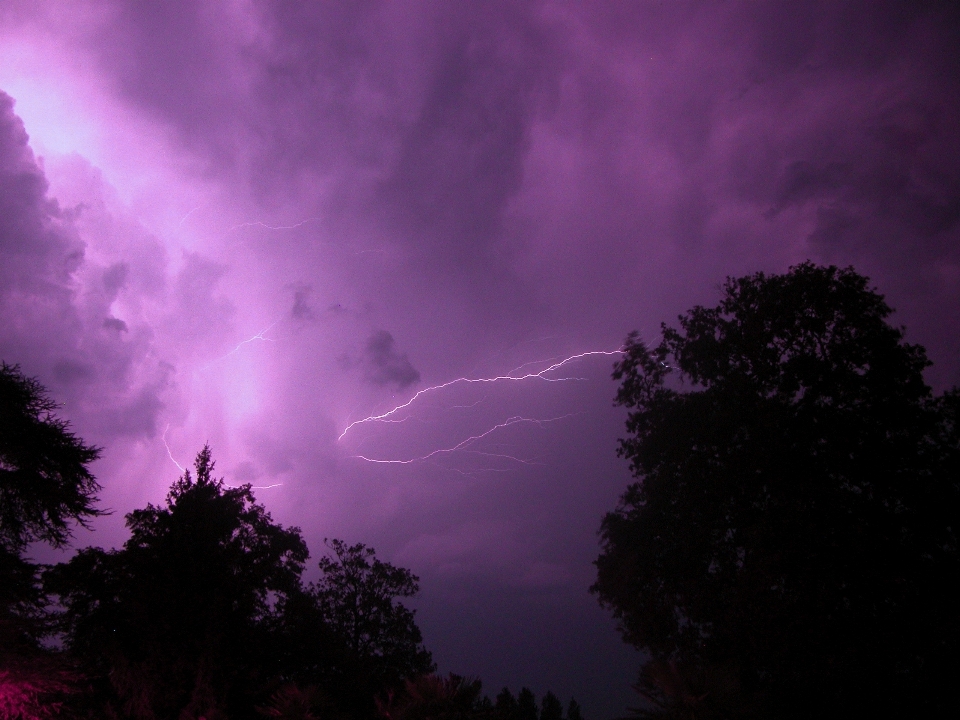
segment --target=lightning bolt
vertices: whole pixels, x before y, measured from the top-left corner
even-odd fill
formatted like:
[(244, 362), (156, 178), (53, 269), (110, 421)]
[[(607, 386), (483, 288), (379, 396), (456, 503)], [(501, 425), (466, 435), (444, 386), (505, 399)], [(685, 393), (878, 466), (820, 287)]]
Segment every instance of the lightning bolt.
[(512, 417), (477, 435), (471, 436), (448, 448), (437, 449), (425, 455), (405, 460), (389, 459), (378, 459), (360, 455), (351, 456), (352, 458), (379, 464), (400, 464), (404, 465), (427, 461), (434, 457), (459, 452), (468, 452), (489, 457), (508, 460), (527, 465), (538, 464), (531, 460), (527, 460), (509, 455), (467, 449), (473, 444), (485, 438), (500, 429), (521, 423), (528, 423), (535, 424), (542, 428), (544, 424), (557, 421), (583, 413), (571, 413), (562, 416), (542, 420), (517, 416)]
[[(261, 221), (250, 221), (241, 223), (233, 226), (224, 231), (225, 235), (244, 228), (257, 227), (272, 231), (278, 231), (291, 230), (299, 228), (310, 222), (319, 222), (323, 218), (315, 217), (310, 217), (291, 225), (279, 225), (275, 226), (267, 224)], [(389, 254), (388, 251), (382, 248), (368, 248), (355, 251), (353, 254), (357, 256), (365, 254)], [(336, 244), (327, 242), (321, 244), (338, 247)]]
[(271, 226), (259, 221), (245, 222), (232, 227), (227, 230), (227, 232), (232, 232), (236, 230), (248, 227), (261, 227), (270, 230), (290, 230), (298, 228), (312, 221), (320, 221), (320, 218), (314, 217), (310, 217), (293, 225), (285, 226)]
[(245, 345), (258, 340), (272, 342), (274, 341), (269, 338), (264, 337), (265, 333), (269, 332), (273, 327), (277, 325), (279, 321), (276, 321), (248, 339), (242, 341), (232, 350), (220, 358), (218, 359), (224, 359), (237, 352)]
[(187, 219), (195, 212), (203, 206), (197, 206), (188, 212), (180, 221), (177, 226), (178, 231)]
[[(271, 485), (263, 486), (254, 486), (250, 485), (251, 489), (271, 489), (277, 487), (283, 486), (283, 483), (276, 483)], [(243, 486), (232, 485), (228, 483), (224, 482), (223, 484), (229, 487), (234, 488), (242, 487)]]
[(422, 389), (407, 401), (385, 412), (378, 414), (374, 414), (348, 424), (337, 439), (341, 442), (351, 429), (362, 424), (374, 422), (399, 422), (391, 419), (398, 412), (409, 407), (423, 395), (461, 384), (480, 384), (512, 381), (517, 382), (533, 379), (537, 379), (549, 382), (561, 382), (584, 379), (573, 377), (550, 378), (545, 375), (570, 363), (587, 357), (621, 355), (623, 350), (619, 349), (612, 351), (591, 351), (575, 354), (553, 363), (541, 371), (517, 374), (520, 370), (530, 365), (549, 361), (536, 361), (524, 364), (504, 375), (489, 377), (460, 377), (444, 383)]
[(264, 336), (281, 321), (277, 320), (253, 336), (242, 341), (234, 348), (227, 353), (210, 361), (200, 368), (198, 372), (203, 372), (211, 366), (231, 356), (237, 352), (245, 345), (257, 341), (276, 342), (270, 338)]
[[(168, 456), (172, 462), (176, 465), (180, 472), (184, 472), (186, 469), (177, 462), (173, 456), (166, 439), (167, 431), (168, 433), (170, 425), (169, 422), (166, 426), (162, 436), (162, 440), (167, 452)], [(265, 486), (251, 486), (251, 489), (270, 489), (282, 486), (284, 483), (278, 483)], [(230, 487), (240, 487), (238, 486), (230, 485), (229, 483), (223, 483)]]
[(177, 462), (173, 456), (166, 439), (166, 436), (170, 426), (168, 422), (161, 438), (166, 449), (168, 455), (170, 459), (175, 465), (181, 473), (185, 471), (184, 467)]

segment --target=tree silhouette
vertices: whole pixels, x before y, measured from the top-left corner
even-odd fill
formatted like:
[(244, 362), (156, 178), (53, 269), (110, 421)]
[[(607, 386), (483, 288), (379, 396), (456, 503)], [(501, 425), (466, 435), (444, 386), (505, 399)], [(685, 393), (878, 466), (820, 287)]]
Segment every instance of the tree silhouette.
[(100, 449), (86, 444), (68, 431), (68, 424), (55, 416), (56, 405), (38, 381), (24, 376), (18, 367), (0, 363), (0, 652), (32, 647), (44, 629), (42, 614), (44, 598), (39, 579), (39, 569), (23, 556), (29, 542), (44, 541), (58, 547), (64, 545), (70, 537), (70, 524), (87, 520), (101, 514), (95, 507), (98, 484), (87, 466), (99, 457)]
[(83, 522), (102, 513), (95, 508), (96, 494), (100, 488), (87, 466), (99, 457), (100, 449), (86, 444), (68, 431), (68, 424), (54, 415), (57, 405), (36, 380), (23, 376), (18, 367), (1, 363), (0, 368), (0, 545), (12, 552), (19, 552), (30, 542), (40, 540), (60, 547), (69, 539), (71, 522)]
[(544, 696), (541, 701), (540, 720), (563, 720), (563, 707), (561, 701), (552, 691), (548, 691)]
[(518, 709), (517, 700), (508, 688), (504, 687), (496, 697), (494, 707), (494, 712), (499, 720), (515, 720), (518, 716)]
[(418, 590), (418, 578), (409, 571), (378, 560), (374, 550), (362, 544), (349, 546), (341, 540), (326, 540), (330, 553), (319, 560), (321, 577), (300, 592), (290, 594), (278, 603), (278, 637), (282, 640), (280, 649), (285, 674), (299, 683), (319, 685), (345, 713), (357, 716), (376, 715), (375, 698), (379, 693), (402, 690), (404, 679), (432, 672), (434, 668), (430, 653), (423, 647), (421, 633), (415, 622), (415, 614), (397, 599), (414, 596)]
[(126, 516), (131, 535), (120, 551), (87, 548), (47, 573), (48, 588), (59, 596), (67, 644), (100, 678), (106, 678), (124, 713), (135, 718), (170, 717), (183, 713), (208, 717), (252, 706), (252, 698), (272, 678), (278, 664), (270, 634), (275, 602), (298, 591), (307, 549), (297, 528), (284, 528), (274, 523), (264, 507), (256, 503), (248, 485), (234, 488), (213, 477), (214, 466), (209, 447), (204, 447), (195, 461), (196, 478), (188, 470), (174, 483), (163, 506), (149, 505)]
[(325, 541), (332, 554), (321, 558), (319, 562), (322, 578), (310, 588), (325, 623), (346, 645), (357, 658), (370, 667), (376, 681), (383, 685), (397, 684), (405, 678), (431, 672), (434, 668), (431, 655), (422, 645), (422, 635), (415, 622), (415, 613), (397, 600), (413, 596), (419, 591), (418, 578), (408, 570), (382, 561), (375, 557), (375, 551), (361, 543), (349, 546), (339, 539)]
[(300, 688), (294, 684), (286, 684), (277, 690), (271, 697), (269, 702), (264, 706), (257, 708), (258, 713), (264, 717), (280, 720), (319, 720), (323, 717), (331, 714), (332, 708), (331, 704), (321, 691), (317, 687)]
[(618, 619), (625, 639), (652, 655), (646, 685), (691, 688), (690, 699), (704, 696), (696, 716), (808, 717), (826, 710), (883, 716), (957, 710), (957, 696), (948, 692), (956, 660), (960, 598), (949, 579), (959, 576), (956, 529), (960, 473), (956, 390), (934, 398), (921, 373), (928, 364), (923, 348), (903, 342), (903, 331), (886, 323), (891, 310), (854, 270), (803, 264), (782, 275), (754, 275), (728, 281), (716, 308), (695, 307), (680, 318), (680, 330), (663, 325), (663, 341), (652, 350), (631, 333), (613, 377), (621, 381), (617, 402), (630, 410), (620, 450), (637, 478), (601, 525), (602, 547), (594, 591)]
[(518, 720), (539, 720), (539, 714), (535, 695), (528, 687), (522, 687), (517, 696), (517, 716)]
[(21, 553), (14, 552), (0, 545), (0, 658), (8, 651), (18, 648), (24, 650), (34, 647), (45, 626), (42, 614), (44, 598), (40, 580), (40, 568), (23, 557)]
[(482, 702), (480, 696), (482, 685), (480, 680), (466, 678), (452, 673), (446, 678), (431, 674), (420, 675), (404, 680), (402, 692), (390, 692), (385, 700), (377, 700), (377, 706), (380, 716), (392, 720), (467, 720), (478, 716), (481, 710)]

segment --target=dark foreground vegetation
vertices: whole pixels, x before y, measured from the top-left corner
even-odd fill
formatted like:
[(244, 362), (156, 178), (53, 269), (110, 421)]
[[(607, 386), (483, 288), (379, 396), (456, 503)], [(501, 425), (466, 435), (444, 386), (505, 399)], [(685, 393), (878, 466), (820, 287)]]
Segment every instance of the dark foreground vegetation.
[[(960, 514), (960, 391), (935, 395), (923, 380), (926, 354), (886, 321), (892, 311), (855, 271), (803, 264), (782, 275), (729, 279), (717, 308), (695, 307), (651, 349), (631, 334), (613, 376), (622, 383), (616, 401), (630, 410), (621, 450), (637, 478), (602, 524), (595, 594), (617, 617), (625, 640), (647, 653), (636, 687), (643, 703), (633, 714), (657, 718), (960, 718), (957, 688), (960, 606), (957, 525)], [(411, 611), (400, 602), (419, 591), (416, 575), (378, 559), (370, 547), (329, 539), (316, 584), (301, 580), (309, 552), (298, 529), (277, 525), (247, 486), (231, 487), (215, 476), (210, 449), (205, 447), (159, 506), (149, 505), (126, 516), (130, 536), (121, 549), (85, 548), (57, 567), (36, 567), (24, 555), (30, 542), (67, 543), (70, 524), (95, 518), (98, 485), (87, 468), (100, 452), (72, 435), (39, 384), (5, 364), (0, 371), (0, 720), (54, 717), (177, 720), (244, 718), (582, 720), (577, 702), (504, 689), (493, 701), (482, 694), (480, 680), (438, 676)]]
[(960, 718), (957, 688), (960, 603), (957, 534), (960, 517), (960, 392), (933, 393), (921, 374), (929, 364), (922, 347), (904, 342), (903, 332), (886, 321), (892, 311), (855, 271), (803, 264), (782, 275), (729, 279), (717, 308), (696, 307), (680, 318), (680, 329), (663, 326), (662, 342), (652, 349), (632, 334), (613, 376), (622, 382), (616, 401), (630, 410), (621, 450), (637, 479), (603, 521), (595, 594), (617, 616), (624, 639), (649, 653), (636, 687), (647, 700), (639, 714), (659, 718)]

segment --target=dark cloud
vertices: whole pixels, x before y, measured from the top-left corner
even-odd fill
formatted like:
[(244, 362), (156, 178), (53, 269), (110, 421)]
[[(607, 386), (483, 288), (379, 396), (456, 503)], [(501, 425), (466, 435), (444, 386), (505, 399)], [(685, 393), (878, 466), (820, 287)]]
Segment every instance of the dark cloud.
[(293, 302), (290, 315), (294, 320), (302, 322), (314, 321), (325, 315), (331, 315), (336, 316), (345, 314), (349, 312), (341, 303), (332, 303), (319, 310), (315, 307), (314, 290), (311, 285), (298, 284), (293, 287)]
[(103, 280), (104, 288), (110, 298), (115, 298), (120, 289), (125, 286), (129, 272), (129, 266), (125, 263), (115, 263), (106, 269), (103, 273)]
[(405, 353), (401, 354), (397, 351), (394, 339), (390, 333), (384, 330), (380, 330), (375, 332), (369, 337), (365, 348), (364, 359), (368, 369), (366, 378), (377, 385), (397, 384), (397, 389), (402, 389), (420, 381), (420, 373), (413, 367)]
[(75, 355), (81, 321), (74, 304), (74, 292), (70, 284), (73, 274), (83, 259), (83, 247), (73, 227), (62, 219), (57, 204), (47, 197), (48, 183), (28, 144), (28, 137), (20, 118), (14, 114), (12, 98), (0, 91), (0, 315), (6, 320), (0, 328), (0, 343), (7, 363), (20, 363), (34, 372), (42, 370), (68, 385), (92, 376), (92, 368)]
[(141, 388), (130, 397), (119, 403), (103, 409), (99, 414), (99, 421), (102, 428), (109, 432), (117, 439), (125, 437), (154, 437), (157, 433), (158, 417), (165, 406), (160, 397), (166, 383), (162, 381), (155, 385)]
[(394, 222), (420, 244), (426, 242), (434, 253), (461, 266), (470, 263), (487, 266), (491, 259), (487, 255), (500, 234), (506, 205), (522, 185), (524, 160), (530, 144), (529, 129), (542, 100), (554, 93), (556, 48), (546, 28), (538, 25), (527, 6), (507, 3), (462, 6), (469, 9), (465, 17), (449, 18), (438, 54), (427, 70), (429, 80), (414, 122), (403, 131), (397, 163), (380, 190)]
[(116, 318), (105, 318), (103, 322), (104, 327), (119, 332), (127, 332), (128, 328), (125, 322)]
[(13, 98), (0, 91), (0, 252), (4, 261), (0, 265), (0, 292), (17, 288), (28, 293), (45, 296), (49, 301), (62, 305), (69, 302), (68, 280), (83, 259), (83, 247), (69, 223), (63, 221), (57, 203), (47, 197), (48, 183), (28, 144), (28, 136), (21, 120), (15, 115)]
[(544, 103), (556, 93), (562, 50), (551, 27), (538, 18), (538, 6), (503, 2), (449, 6), (373, 2), (344, 5), (254, 3), (257, 33), (245, 33), (242, 26), (251, 20), (235, 16), (221, 3), (171, 2), (144, 12), (137, 3), (116, 0), (116, 12), (89, 40), (130, 99), (178, 129), (184, 143), (202, 155), (218, 175), (240, 177), (268, 208), (282, 204), (317, 177), (334, 178), (337, 202), (357, 203), (389, 228), (395, 240), (402, 239), (449, 271), (469, 273), (481, 266), (498, 267), (497, 249), (507, 204), (521, 186), (531, 124)]
[(61, 211), (58, 202), (48, 196), (49, 184), (43, 169), (32, 153), (23, 124), (13, 109), (13, 99), (0, 91), (0, 317), (0, 350), (6, 363), (19, 363), (27, 374), (37, 377), (58, 400), (66, 402), (68, 416), (98, 442), (120, 436), (153, 435), (162, 403), (159, 397), (164, 384), (141, 376), (141, 363), (148, 352), (150, 331), (141, 324), (131, 327), (126, 321), (111, 315), (110, 307), (127, 285), (131, 275), (129, 264), (120, 261), (101, 268), (87, 259), (78, 221), (84, 210)]
[(291, 314), (294, 319), (301, 320), (311, 320), (315, 318), (315, 313), (308, 300), (311, 290), (309, 287), (299, 287), (294, 290), (294, 301)]
[(238, 483), (251, 483), (257, 480), (262, 475), (252, 461), (243, 461), (235, 467), (231, 475), (232, 479)]

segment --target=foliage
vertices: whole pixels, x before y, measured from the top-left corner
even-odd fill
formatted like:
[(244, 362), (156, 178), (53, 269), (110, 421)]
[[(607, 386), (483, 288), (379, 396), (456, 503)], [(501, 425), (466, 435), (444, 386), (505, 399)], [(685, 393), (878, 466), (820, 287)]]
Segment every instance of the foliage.
[(86, 444), (69, 432), (67, 423), (54, 415), (57, 404), (48, 397), (44, 388), (34, 379), (23, 376), (18, 367), (1, 363), (0, 368), (0, 545), (18, 553), (30, 542), (41, 540), (61, 547), (69, 537), (69, 522), (83, 522), (102, 513), (94, 507), (99, 486), (87, 466), (99, 457), (100, 449)]
[(195, 459), (196, 479), (187, 471), (174, 483), (163, 507), (149, 505), (126, 516), (131, 535), (119, 552), (88, 548), (49, 572), (46, 581), (64, 608), (61, 619), (68, 647), (108, 681), (124, 713), (136, 718), (168, 717), (181, 712), (211, 718), (238, 704), (250, 705), (249, 698), (274, 673), (269, 632), (275, 599), (297, 592), (307, 550), (297, 528), (286, 529), (272, 522), (269, 512), (255, 502), (249, 486), (232, 488), (212, 476), (214, 466), (208, 446)]
[(563, 707), (561, 702), (557, 696), (552, 692), (548, 691), (541, 700), (540, 720), (562, 720), (563, 716)]
[[(504, 687), (498, 695), (492, 709), (492, 715), (499, 720), (563, 720), (563, 706), (558, 697), (552, 691), (548, 691), (544, 696), (538, 711), (535, 694), (528, 688), (523, 687), (515, 698), (509, 689)], [(575, 699), (571, 698), (568, 705), (567, 720), (582, 720), (581, 710), (579, 705)]]
[(452, 673), (446, 678), (431, 674), (419, 675), (405, 680), (402, 691), (388, 693), (386, 700), (380, 699), (376, 702), (380, 716), (392, 720), (466, 720), (477, 717), (483, 712), (480, 695), (482, 686), (480, 680), (465, 678)]
[(309, 588), (323, 623), (347, 648), (357, 676), (365, 676), (367, 687), (377, 690), (397, 686), (405, 679), (434, 671), (431, 653), (422, 646), (422, 635), (415, 622), (415, 613), (396, 600), (413, 596), (419, 591), (418, 578), (408, 570), (382, 561), (375, 557), (375, 551), (361, 543), (349, 546), (340, 539), (325, 541), (332, 554), (322, 557), (318, 563), (323, 577)]
[(129, 718), (190, 717), (251, 717), (254, 709), (267, 717), (373, 716), (375, 694), (434, 668), (411, 611), (396, 600), (416, 594), (418, 579), (409, 571), (377, 560), (372, 549), (335, 540), (327, 542), (334, 555), (320, 559), (321, 580), (304, 588), (300, 578), (308, 552), (297, 528), (281, 528), (254, 499), (249, 486), (230, 487), (214, 477), (210, 450), (207, 446), (196, 456), (195, 477), (188, 471), (172, 485), (164, 506), (149, 505), (126, 516), (131, 535), (121, 550), (83, 549), (73, 559), (46, 572), (46, 588), (60, 599), (59, 621), (68, 649), (82, 660), (99, 684), (101, 700), (112, 702), (117, 713)]
[[(465, 678), (452, 673), (446, 678), (436, 675), (421, 675), (407, 679), (399, 692), (391, 692), (377, 700), (377, 709), (381, 717), (402, 720), (517, 720), (524, 718), (538, 720), (563, 720), (563, 706), (555, 693), (547, 692), (538, 711), (536, 697), (529, 688), (522, 688), (518, 697), (514, 697), (509, 688), (504, 688), (497, 695), (495, 703), (480, 694), (482, 686), (480, 680)], [(570, 699), (568, 720), (581, 720), (580, 707), (576, 700)]]
[(13, 552), (0, 544), (0, 647), (33, 647), (46, 628), (43, 616), (44, 596), (40, 581), (40, 568), (22, 557), (21, 553)]
[(262, 716), (282, 720), (317, 720), (332, 715), (332, 706), (326, 697), (317, 687), (313, 686), (302, 689), (295, 684), (290, 683), (283, 686), (272, 695), (268, 704), (257, 709)]
[(504, 687), (496, 697), (494, 707), (494, 711), (498, 720), (515, 720), (518, 711), (516, 698), (508, 688)]
[(539, 713), (534, 693), (528, 687), (522, 687), (517, 697), (517, 720), (538, 720)]
[(765, 717), (808, 716), (828, 706), (837, 711), (885, 713), (923, 707), (940, 712), (946, 699), (957, 646), (957, 594), (948, 578), (957, 576), (958, 463), (957, 392), (934, 398), (921, 373), (928, 364), (923, 348), (903, 342), (903, 331), (886, 323), (891, 310), (854, 270), (803, 264), (782, 275), (756, 275), (728, 280), (722, 301), (716, 308), (695, 307), (680, 318), (680, 330), (663, 325), (663, 341), (651, 351), (632, 333), (613, 376), (622, 382), (616, 401), (630, 410), (620, 449), (637, 478), (601, 525), (602, 547), (594, 591), (618, 619), (625, 640), (648, 651), (654, 663), (674, 661), (691, 673), (733, 678), (739, 699), (718, 713), (748, 715), (752, 697)]
[(739, 681), (730, 667), (717, 664), (685, 665), (672, 660), (652, 660), (643, 666), (637, 684), (633, 687), (646, 702), (646, 707), (631, 709), (638, 717), (677, 720), (696, 720), (705, 718), (746, 717), (757, 714), (755, 709), (741, 693)]
[(18, 657), (13, 663), (6, 657), (0, 672), (0, 718), (15, 720), (44, 720), (48, 718), (63, 718), (72, 717), (68, 708), (73, 700), (84, 691), (83, 676), (75, 670), (51, 658), (38, 655), (30, 658)]
[(23, 376), (18, 367), (0, 363), (0, 644), (4, 647), (32, 645), (45, 630), (42, 614), (44, 597), (39, 580), (39, 569), (22, 555), (30, 542), (44, 541), (61, 547), (70, 537), (70, 522), (83, 522), (102, 513), (94, 507), (99, 486), (87, 466), (99, 456), (99, 448), (89, 446), (69, 432), (67, 423), (52, 414), (57, 407), (37, 380)]

